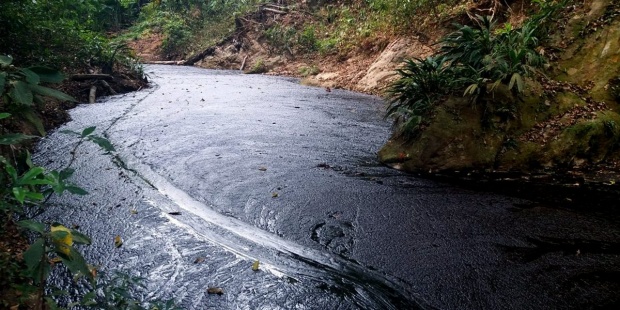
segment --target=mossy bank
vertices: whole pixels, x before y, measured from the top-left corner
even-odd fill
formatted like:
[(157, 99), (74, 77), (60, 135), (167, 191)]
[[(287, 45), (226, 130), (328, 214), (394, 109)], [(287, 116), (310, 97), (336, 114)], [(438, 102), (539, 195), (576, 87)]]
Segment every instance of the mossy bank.
[(413, 172), (481, 171), (488, 172), (518, 171), (524, 173), (535, 173), (553, 171), (574, 171), (605, 168), (615, 171), (618, 167), (620, 140), (620, 120), (617, 81), (620, 74), (620, 9), (618, 4), (604, 0), (595, 0), (583, 5), (577, 4), (565, 9), (554, 27), (547, 43), (540, 49), (550, 60), (546, 69), (539, 75), (528, 80), (523, 94), (516, 96), (504, 87), (498, 87), (482, 99), (492, 103), (492, 110), (480, 108), (466, 98), (454, 95), (443, 99), (434, 111), (427, 127), (414, 137), (395, 134), (378, 153), (382, 162), (398, 169)]

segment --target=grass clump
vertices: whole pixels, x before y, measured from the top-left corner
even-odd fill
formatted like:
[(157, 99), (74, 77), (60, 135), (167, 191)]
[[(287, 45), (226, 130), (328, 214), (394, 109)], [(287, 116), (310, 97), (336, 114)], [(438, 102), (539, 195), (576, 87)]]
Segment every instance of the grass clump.
[(304, 66), (299, 68), (299, 73), (302, 77), (306, 77), (316, 75), (320, 73), (320, 69), (315, 65), (311, 65), (313, 66)]
[(265, 73), (269, 70), (268, 69), (263, 59), (258, 59), (246, 73), (251, 74), (260, 74)]

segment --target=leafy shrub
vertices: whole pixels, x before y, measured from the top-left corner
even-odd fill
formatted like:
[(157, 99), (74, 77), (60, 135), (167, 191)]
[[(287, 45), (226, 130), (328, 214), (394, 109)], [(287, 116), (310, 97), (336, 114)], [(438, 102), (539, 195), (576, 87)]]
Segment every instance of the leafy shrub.
[(312, 75), (316, 75), (321, 72), (320, 71), (318, 67), (314, 65), (310, 66), (304, 66), (300, 68), (299, 67), (299, 72), (302, 77), (306, 77)]
[[(504, 85), (516, 95), (522, 94), (525, 86), (524, 79), (532, 75), (545, 64), (545, 58), (536, 50), (540, 41), (536, 36), (541, 19), (533, 19), (526, 22), (521, 28), (515, 29), (509, 24), (498, 30), (493, 20), (486, 16), (476, 16), (476, 26), (457, 25), (458, 29), (441, 40), (441, 46), (438, 56), (428, 58), (424, 60), (415, 59), (406, 61), (404, 68), (398, 71), (400, 78), (393, 83), (388, 93), (390, 100), (387, 115), (403, 120), (402, 133), (415, 134), (430, 115), (441, 96), (451, 92), (460, 91), (477, 103), (489, 103), (482, 100), (486, 95), (500, 85)], [(501, 114), (503, 120), (515, 114), (516, 108), (504, 105), (496, 107), (496, 112)], [(485, 111), (490, 110), (485, 106)]]
[(487, 84), (491, 83), (491, 90), (501, 84), (505, 84), (516, 93), (522, 93), (524, 89), (524, 78), (532, 75), (545, 64), (545, 58), (536, 51), (538, 44), (538, 39), (534, 34), (537, 27), (532, 21), (526, 22), (520, 29), (513, 29), (510, 24), (506, 24), (503, 29), (495, 30), (495, 24), (489, 16), (477, 16), (477, 27), (465, 26), (461, 25), (458, 30), (445, 37), (442, 41), (441, 53), (449, 60), (450, 66), (458, 68), (460, 81), (467, 86), (465, 95), (473, 95), (476, 99), (487, 93)]
[(247, 73), (250, 74), (259, 74), (264, 73), (268, 71), (267, 67), (262, 59), (258, 59), (260, 60), (257, 60)]
[(163, 28), (165, 36), (165, 38), (162, 43), (162, 49), (164, 53), (171, 53), (179, 51), (186, 47), (188, 43), (191, 36), (191, 32), (189, 27), (181, 19), (173, 18), (166, 23)]
[(268, 48), (270, 53), (273, 52), (288, 52), (293, 56), (293, 47), (296, 35), (296, 30), (292, 27), (284, 27), (278, 24), (277, 24), (267, 29), (264, 33), (265, 37), (269, 46)]
[[(8, 56), (0, 55), (0, 97), (4, 104), (3, 108), (7, 111), (16, 115), (32, 123), (42, 135), (45, 133), (43, 126), (40, 120), (36, 115), (35, 104), (43, 104), (43, 97), (51, 97), (68, 101), (76, 101), (72, 97), (54, 89), (39, 85), (42, 83), (59, 83), (65, 78), (60, 72), (46, 67), (39, 67), (21, 68), (13, 66), (13, 58)], [(13, 143), (17, 141), (10, 141)]]
[(441, 9), (445, 9), (465, 1), (459, 0), (446, 0), (442, 1), (432, 0), (367, 0), (368, 6), (373, 10), (380, 13), (384, 18), (388, 19), (389, 23), (393, 26), (403, 30), (408, 27), (415, 26), (416, 21), (421, 20), (419, 16), (424, 16), (430, 14), (441, 14)]
[(337, 38), (333, 37), (332, 38), (328, 38), (321, 40), (318, 41), (318, 50), (321, 55), (325, 55), (334, 53), (338, 51), (338, 47), (341, 41)]
[(299, 35), (297, 39), (298, 44), (304, 49), (304, 52), (311, 52), (317, 50), (317, 39), (315, 35), (315, 28), (312, 26), (307, 26)]
[(103, 35), (106, 30), (116, 30), (123, 24), (134, 20), (137, 13), (137, 0), (112, 1), (108, 0), (66, 1), (12, 1), (2, 1), (0, 12), (0, 53), (9, 54), (17, 58), (21, 64), (45, 63), (54, 67), (64, 67), (75, 68), (87, 63), (92, 54), (89, 50)]
[(451, 91), (454, 78), (454, 73), (451, 67), (446, 66), (447, 57), (442, 56), (436, 57), (429, 57), (425, 59), (412, 59), (406, 60), (403, 68), (397, 70), (400, 78), (392, 84), (388, 91), (389, 105), (387, 112), (387, 116), (401, 118), (401, 125), (400, 129), (401, 133), (410, 136), (418, 132), (421, 126), (425, 124), (433, 110), (439, 98), (443, 95), (447, 94)]

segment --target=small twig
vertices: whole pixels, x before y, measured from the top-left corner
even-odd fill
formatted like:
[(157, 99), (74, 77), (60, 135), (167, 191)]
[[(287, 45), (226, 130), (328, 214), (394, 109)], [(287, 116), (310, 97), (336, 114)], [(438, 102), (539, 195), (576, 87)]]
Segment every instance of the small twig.
[(246, 63), (246, 61), (248, 57), (248, 55), (246, 55), (243, 60), (241, 65), (240, 70), (243, 71)]
[(287, 14), (287, 12), (278, 10), (265, 7), (264, 6), (261, 10), (270, 12), (278, 14), (283, 15)]
[(104, 80), (99, 80), (100, 84), (104, 86), (112, 95), (116, 95), (118, 93)]

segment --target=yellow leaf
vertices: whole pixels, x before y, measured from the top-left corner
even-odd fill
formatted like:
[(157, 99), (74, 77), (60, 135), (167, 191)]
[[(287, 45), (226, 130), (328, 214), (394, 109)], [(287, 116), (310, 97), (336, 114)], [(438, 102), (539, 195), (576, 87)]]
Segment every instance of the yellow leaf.
[(96, 278), (97, 276), (97, 267), (90, 265), (88, 265), (88, 268), (93, 278)]
[(259, 269), (259, 261), (257, 260), (253, 263), (252, 268), (253, 271), (258, 271)]
[(71, 230), (64, 226), (59, 224), (52, 224), (51, 229), (51, 233), (62, 231), (67, 232), (67, 234), (61, 238), (55, 238), (54, 240), (55, 242), (59, 242), (68, 246), (71, 246), (73, 243), (71, 232)]
[[(51, 225), (52, 240), (57, 250), (65, 255), (69, 256), (70, 252), (70, 248), (73, 244), (73, 240), (71, 230), (64, 226), (57, 223)], [(65, 232), (65, 234), (59, 233), (61, 232)]]
[(123, 241), (120, 235), (118, 235), (114, 237), (114, 244), (116, 248), (118, 248), (122, 246), (123, 245)]
[(276, 192), (273, 192), (272, 194), (272, 198), (276, 198), (280, 195)]

